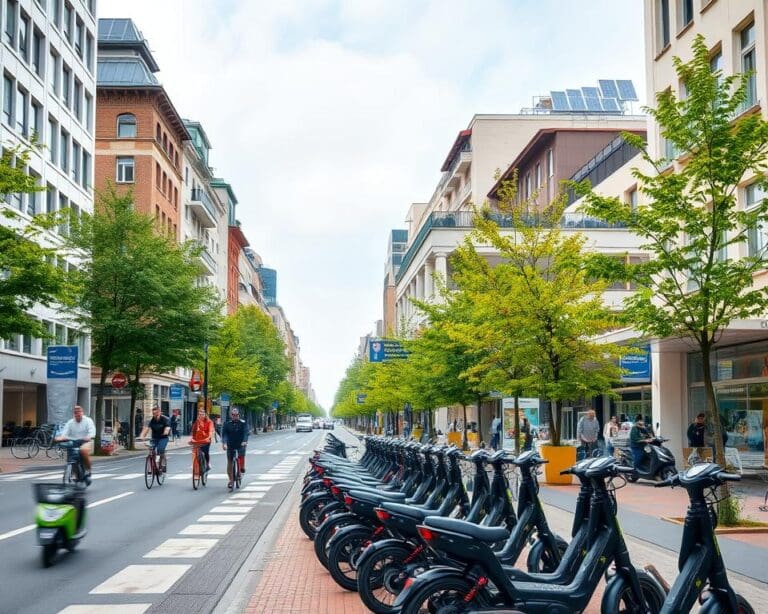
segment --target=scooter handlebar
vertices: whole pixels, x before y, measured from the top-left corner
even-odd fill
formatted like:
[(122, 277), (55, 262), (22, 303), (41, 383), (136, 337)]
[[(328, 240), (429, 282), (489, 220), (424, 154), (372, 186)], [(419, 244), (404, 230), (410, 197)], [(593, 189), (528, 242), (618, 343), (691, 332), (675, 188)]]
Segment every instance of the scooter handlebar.
[(622, 474), (631, 474), (635, 471), (633, 467), (621, 465), (615, 465), (615, 469), (617, 473)]
[(734, 474), (726, 472), (720, 472), (717, 474), (717, 478), (722, 481), (741, 481), (742, 476), (738, 474)]
[(655, 483), (654, 486), (655, 488), (668, 487), (679, 485), (679, 479), (677, 473), (664, 480), (660, 482)]

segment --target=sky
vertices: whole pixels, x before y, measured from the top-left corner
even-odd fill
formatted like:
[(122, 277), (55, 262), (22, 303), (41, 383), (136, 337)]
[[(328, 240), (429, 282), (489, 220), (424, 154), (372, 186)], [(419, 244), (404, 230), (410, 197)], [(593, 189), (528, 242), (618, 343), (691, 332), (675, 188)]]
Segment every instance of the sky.
[(428, 201), (440, 177), (440, 166), (457, 134), (478, 113), (516, 113), (531, 105), (532, 97), (568, 87), (596, 86), (599, 78), (632, 79), (641, 98), (645, 99), (642, 2), (635, 0), (304, 0), (99, 0), (99, 17), (131, 17), (145, 36), (161, 69), (157, 76), (183, 117), (201, 122), (213, 146), (210, 162), (216, 174), (231, 183), (239, 201), (237, 216), (250, 243), (268, 267), (278, 269), (277, 297), (300, 341), (301, 355), (321, 405), (330, 410), (335, 391), (363, 336), (382, 318), (382, 296), (388, 232), (402, 227), (410, 203)]

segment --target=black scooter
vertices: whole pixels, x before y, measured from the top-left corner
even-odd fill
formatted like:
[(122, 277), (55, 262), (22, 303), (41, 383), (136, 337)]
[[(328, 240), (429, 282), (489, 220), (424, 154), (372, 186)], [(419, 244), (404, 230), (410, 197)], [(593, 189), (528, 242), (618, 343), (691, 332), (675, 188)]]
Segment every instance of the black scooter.
[(716, 464), (707, 463), (694, 466), (656, 485), (656, 487), (681, 486), (687, 490), (691, 502), (686, 515), (678, 563), (679, 574), (669, 592), (661, 610), (662, 614), (673, 614), (690, 611), (698, 599), (703, 603), (699, 613), (715, 614), (737, 613), (742, 614), (754, 614), (754, 610), (744, 598), (735, 592), (728, 581), (726, 569), (714, 530), (718, 519), (712, 504), (705, 498), (705, 489), (714, 489), (726, 481), (739, 481), (741, 476), (724, 472)]
[(519, 610), (528, 614), (569, 614), (584, 610), (611, 563), (615, 563), (616, 572), (609, 578), (602, 600), (602, 611), (654, 614), (660, 610), (665, 596), (662, 588), (653, 576), (633, 566), (616, 516), (616, 499), (608, 484), (610, 480), (633, 469), (617, 466), (614, 458), (604, 457), (593, 460), (585, 474), (592, 481), (593, 491), (589, 515), (589, 545), (584, 559), (574, 579), (567, 584), (550, 584), (512, 580), (488, 544), (504, 538), (506, 531), (501, 528), (486, 528), (441, 518), (427, 518), (419, 528), (420, 535), (438, 552), (463, 564), (459, 567), (438, 567), (407, 581), (395, 604), (405, 614), (481, 611), (502, 611)]
[(670, 440), (659, 437), (654, 437), (644, 447), (645, 455), (638, 467), (634, 466), (633, 458), (630, 449), (620, 449), (622, 465), (634, 467), (634, 472), (626, 475), (627, 481), (634, 482), (641, 478), (654, 481), (665, 480), (677, 474), (674, 454), (662, 444)]

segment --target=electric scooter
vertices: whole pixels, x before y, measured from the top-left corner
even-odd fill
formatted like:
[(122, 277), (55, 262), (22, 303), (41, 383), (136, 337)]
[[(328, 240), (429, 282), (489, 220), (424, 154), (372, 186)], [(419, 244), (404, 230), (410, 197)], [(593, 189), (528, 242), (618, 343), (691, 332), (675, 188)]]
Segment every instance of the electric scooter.
[(42, 547), (42, 565), (47, 568), (52, 565), (57, 551), (61, 548), (65, 548), (70, 552), (74, 551), (80, 540), (86, 535), (85, 522), (86, 513), (85, 492), (85, 485), (80, 483), (76, 484), (42, 483), (34, 485), (35, 495), (37, 503), (35, 520), (37, 527), (37, 534), (38, 542)]
[(679, 574), (668, 594), (661, 610), (661, 614), (672, 614), (691, 611), (698, 598), (702, 605), (700, 613), (715, 614), (737, 613), (742, 614), (754, 614), (754, 610), (744, 598), (735, 592), (728, 581), (726, 569), (717, 541), (714, 529), (717, 523), (717, 516), (710, 501), (705, 498), (705, 489), (714, 489), (727, 481), (740, 481), (741, 475), (723, 472), (717, 464), (706, 463), (696, 465), (654, 486), (683, 486), (687, 491), (691, 502), (686, 515), (678, 563)]
[(630, 451), (624, 449), (620, 450), (622, 464), (634, 468), (634, 472), (626, 475), (627, 481), (634, 482), (641, 478), (654, 481), (665, 480), (677, 474), (674, 455), (663, 443), (670, 440), (655, 436), (650, 442), (646, 444), (644, 450), (646, 454), (639, 466), (635, 467), (633, 462), (633, 458)]

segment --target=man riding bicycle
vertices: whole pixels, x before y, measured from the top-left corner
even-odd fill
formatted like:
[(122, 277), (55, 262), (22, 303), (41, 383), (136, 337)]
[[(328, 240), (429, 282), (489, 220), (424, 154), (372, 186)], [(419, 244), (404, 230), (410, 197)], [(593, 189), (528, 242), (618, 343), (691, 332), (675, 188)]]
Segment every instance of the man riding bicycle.
[(210, 470), (210, 447), (214, 432), (214, 423), (208, 416), (202, 406), (198, 411), (198, 416), (192, 426), (191, 443), (196, 446), (199, 446), (204, 454), (206, 462), (205, 472)]
[(224, 425), (222, 431), (222, 440), (223, 448), (227, 453), (227, 472), (229, 480), (228, 487), (230, 490), (233, 486), (233, 475), (232, 464), (236, 450), (240, 449), (240, 456), (239, 467), (241, 473), (245, 473), (244, 460), (245, 448), (247, 444), (248, 436), (248, 429), (246, 423), (239, 418), (239, 408), (233, 407), (230, 413), (230, 419)]
[(160, 457), (160, 465), (164, 474), (166, 471), (166, 464), (165, 451), (168, 443), (171, 427), (169, 418), (161, 413), (159, 407), (156, 406), (152, 408), (152, 417), (142, 431), (140, 437), (142, 439), (151, 431), (152, 435), (150, 440), (151, 444), (156, 450)]
[(91, 475), (90, 444), (91, 440), (95, 437), (96, 431), (94, 421), (89, 417), (84, 415), (84, 409), (79, 405), (74, 407), (73, 412), (74, 417), (67, 422), (61, 432), (53, 439), (56, 441), (66, 441), (81, 440), (83, 443), (80, 448), (80, 454), (86, 474), (83, 478), (88, 479)]

